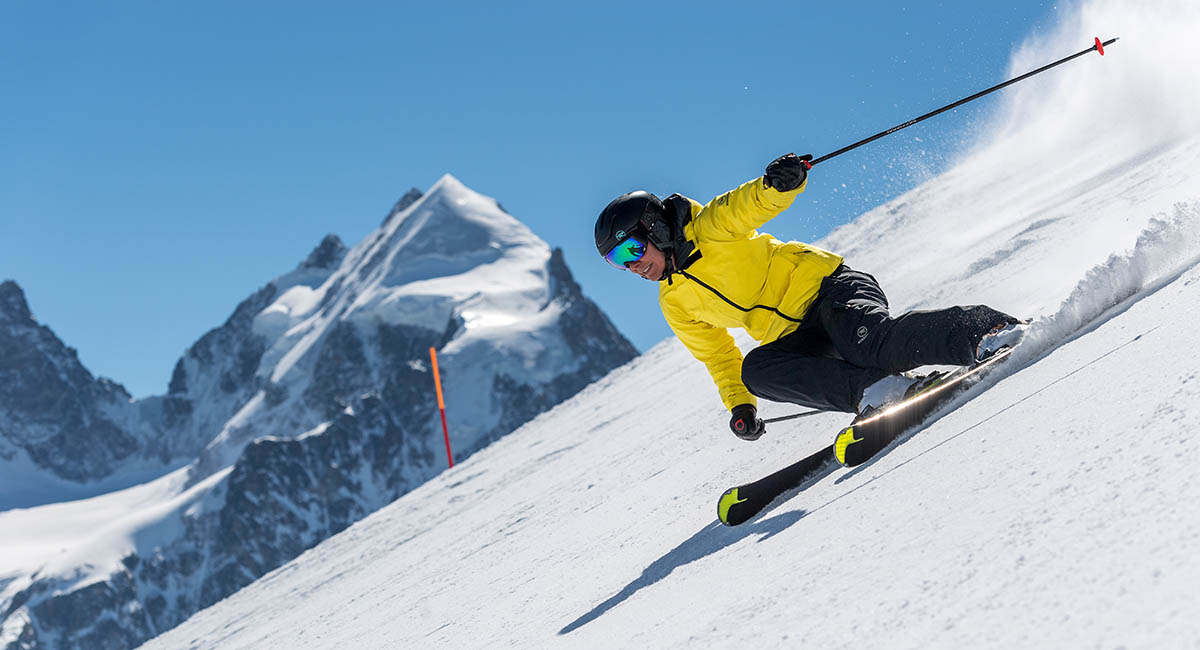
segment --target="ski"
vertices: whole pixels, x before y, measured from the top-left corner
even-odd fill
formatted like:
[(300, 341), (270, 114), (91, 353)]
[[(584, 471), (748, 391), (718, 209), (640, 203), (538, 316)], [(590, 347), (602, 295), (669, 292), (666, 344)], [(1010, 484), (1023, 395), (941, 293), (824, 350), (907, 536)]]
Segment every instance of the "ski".
[(847, 468), (862, 464), (906, 432), (924, 424), (935, 411), (971, 387), (976, 385), (1011, 354), (1012, 348), (1005, 347), (984, 361), (952, 371), (922, 391), (879, 412), (861, 416), (835, 436), (833, 448), (837, 461)]
[(725, 525), (736, 526), (752, 518), (783, 493), (802, 484), (826, 465), (832, 466), (835, 461), (834, 447), (830, 445), (776, 472), (755, 481), (728, 489), (721, 496), (718, 502), (718, 518)]
[(725, 490), (718, 501), (718, 519), (725, 525), (736, 526), (752, 518), (782, 494), (803, 484), (825, 466), (836, 461), (846, 467), (854, 467), (865, 462), (905, 433), (925, 424), (937, 410), (982, 381), (986, 375), (1010, 356), (1014, 348), (1004, 347), (984, 361), (943, 374), (916, 394), (879, 411), (862, 415), (836, 435), (833, 444), (763, 478)]
[(917, 394), (878, 412), (860, 418), (838, 433), (833, 444), (763, 478), (725, 490), (718, 501), (718, 519), (725, 525), (736, 526), (752, 518), (782, 494), (803, 484), (826, 466), (835, 462), (847, 467), (860, 465), (905, 433), (922, 425), (941, 407), (974, 386), (1011, 355), (1012, 348), (1005, 347), (985, 361), (949, 372)]

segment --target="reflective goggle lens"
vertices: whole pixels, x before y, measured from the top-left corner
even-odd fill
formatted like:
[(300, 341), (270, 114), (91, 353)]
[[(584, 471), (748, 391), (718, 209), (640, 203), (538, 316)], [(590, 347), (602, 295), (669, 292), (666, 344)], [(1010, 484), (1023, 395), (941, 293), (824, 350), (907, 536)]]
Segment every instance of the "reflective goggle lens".
[(636, 261), (642, 258), (646, 251), (646, 244), (635, 236), (630, 236), (621, 242), (608, 253), (605, 258), (610, 264), (619, 269), (626, 270), (629, 263)]

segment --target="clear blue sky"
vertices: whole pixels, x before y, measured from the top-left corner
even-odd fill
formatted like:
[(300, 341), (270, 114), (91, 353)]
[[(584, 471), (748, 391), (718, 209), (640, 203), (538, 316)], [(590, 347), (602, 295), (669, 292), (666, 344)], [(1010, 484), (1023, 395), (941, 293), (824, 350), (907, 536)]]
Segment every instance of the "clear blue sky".
[[(635, 188), (688, 194), (702, 202), (758, 174), (769, 160), (786, 151), (824, 153), (1004, 79), (1009, 53), (1025, 36), (1053, 24), (1057, 10), (1051, 2), (659, 3), (573, 3), (47, 2), (20, 1), (0, 3), (0, 279), (14, 279), (24, 288), (36, 317), (77, 350), (90, 371), (123, 382), (135, 396), (164, 393), (174, 362), (201, 334), (223, 322), (241, 299), (296, 264), (330, 231), (353, 245), (377, 226), (394, 201), (412, 186), (424, 190), (446, 171), (501, 203), (565, 256), (581, 284), (641, 350), (670, 335), (656, 307), (654, 285), (608, 268), (595, 253), (591, 235), (596, 214), (613, 196)], [(829, 162), (814, 170), (807, 194), (766, 229), (784, 239), (813, 239), (940, 170), (994, 103), (985, 100)]]

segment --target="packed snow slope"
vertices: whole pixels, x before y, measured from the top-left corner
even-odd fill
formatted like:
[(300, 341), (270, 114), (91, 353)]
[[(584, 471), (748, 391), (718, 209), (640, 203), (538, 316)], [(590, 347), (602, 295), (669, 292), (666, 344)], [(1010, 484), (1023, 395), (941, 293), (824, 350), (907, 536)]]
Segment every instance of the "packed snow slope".
[[(879, 278), (897, 309), (980, 302), (1036, 319), (1031, 336), (991, 386), (855, 471), (828, 469), (741, 527), (725, 528), (715, 520), (715, 501), (725, 488), (761, 476), (828, 444), (847, 418), (834, 413), (774, 426), (755, 444), (736, 440), (706, 372), (675, 339), (667, 341), (480, 453), (145, 646), (150, 649), (421, 648), (829, 648), (1200, 647), (1200, 480), (1195, 463), (1200, 447), (1200, 351), (1194, 330), (1200, 317), (1200, 164), (1196, 67), (1172, 69), (1188, 83), (1155, 76), (1200, 24), (1197, 7), (1179, 2), (1135, 7), (1093, 2), (1066, 16), (1059, 29), (1019, 48), (1013, 66), (1026, 69), (1084, 47), (1100, 29), (1123, 38), (1105, 57), (1087, 57), (1012, 94), (979, 146), (947, 173), (842, 228), (821, 243)], [(786, 239), (790, 222), (804, 217), (804, 199), (765, 228)], [(763, 404), (767, 417), (797, 410), (787, 405)]]

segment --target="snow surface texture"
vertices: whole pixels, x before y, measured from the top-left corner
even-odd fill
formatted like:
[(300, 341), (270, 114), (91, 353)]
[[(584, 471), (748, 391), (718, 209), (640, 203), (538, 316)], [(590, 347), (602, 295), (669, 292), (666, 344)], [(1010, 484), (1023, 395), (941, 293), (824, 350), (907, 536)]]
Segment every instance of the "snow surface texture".
[[(1200, 147), (1194, 123), (1198, 68), (1166, 60), (1200, 28), (1195, 3), (1165, 2), (1153, 6), (1092, 2), (1070, 15), (1055, 33), (1023, 46), (1013, 59), (1017, 72), (1077, 50), (1098, 30), (1117, 30), (1122, 40), (1102, 59), (1095, 54), (1022, 88), (1000, 115), (993, 135), (952, 170), (839, 230), (822, 243), (879, 277), (897, 309), (978, 301), (1036, 319), (1030, 339), (990, 388), (860, 468), (827, 472), (741, 527), (725, 528), (715, 520), (715, 500), (725, 488), (764, 475), (830, 442), (846, 417), (832, 414), (775, 426), (757, 443), (738, 442), (724, 427), (725, 415), (705, 371), (672, 339), (444, 474), (148, 645), (147, 650), (258, 648), (835, 648), (1200, 647), (1200, 510), (1200, 480), (1194, 465), (1200, 446), (1200, 348), (1194, 341), (1200, 310)], [(766, 229), (786, 238), (788, 219), (803, 218), (803, 201)], [(797, 410), (786, 405), (764, 404), (766, 417)]]
[[(446, 457), (429, 360), (430, 347), (437, 348), (456, 460), (471, 454), (635, 356), (637, 352), (575, 284), (563, 258), (492, 200), (445, 175), (425, 194), (406, 194), (377, 231), (349, 250), (334, 236), (327, 237), (303, 263), (242, 302), (225, 324), (200, 338), (176, 365), (169, 394), (133, 403), (114, 383), (95, 380), (49, 329), (34, 322), (15, 283), (0, 285), (0, 326), (0, 348), (34, 339), (29, 363), (3, 364), (0, 376), (46, 403), (79, 393), (60, 386), (88, 387), (98, 396), (59, 421), (55, 409), (30, 409), (0, 390), (0, 434), (0, 649), (132, 648), (231, 593), (444, 470)], [(39, 456), (70, 460), (106, 451), (102, 434), (66, 446), (99, 405), (122, 403), (109, 395), (122, 395), (128, 412), (152, 411), (153, 417), (130, 429), (190, 442), (191, 463), (163, 453), (156, 467), (145, 468), (136, 437), (85, 482), (64, 481), (63, 468), (82, 477), (79, 465), (35, 463)], [(116, 426), (103, 419), (99, 431), (116, 441)], [(28, 364), (43, 370), (21, 374)]]

